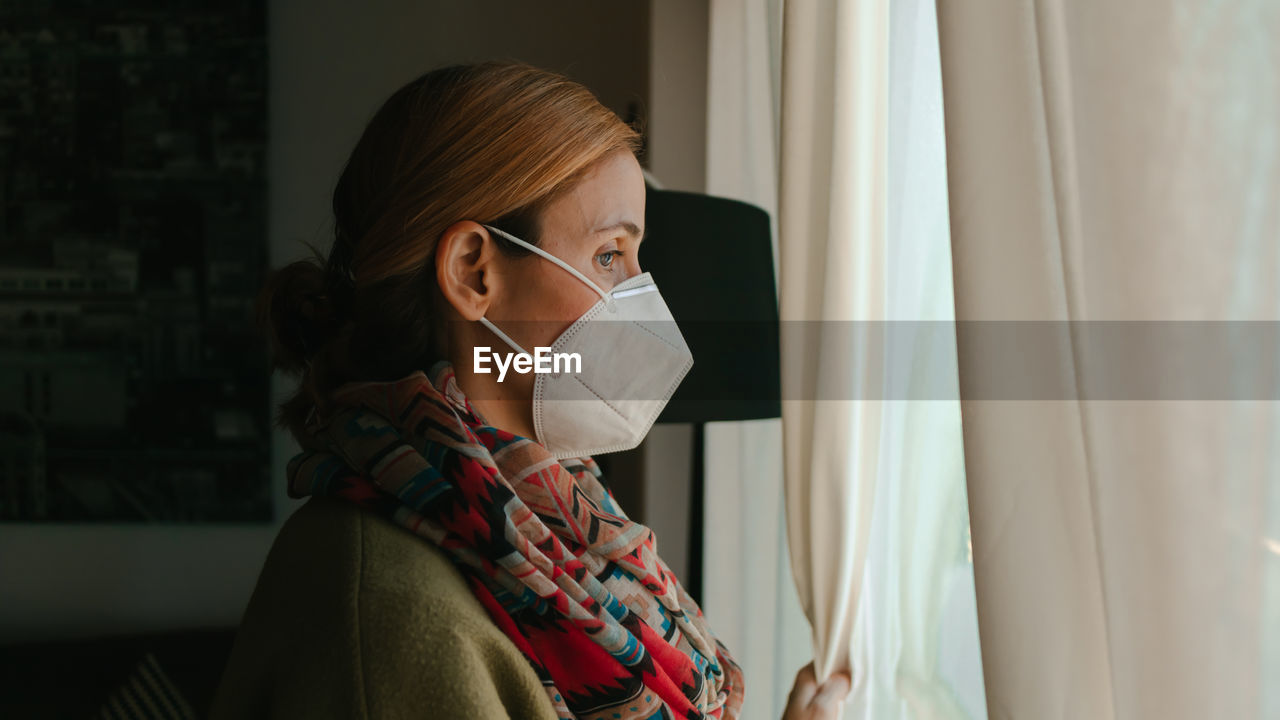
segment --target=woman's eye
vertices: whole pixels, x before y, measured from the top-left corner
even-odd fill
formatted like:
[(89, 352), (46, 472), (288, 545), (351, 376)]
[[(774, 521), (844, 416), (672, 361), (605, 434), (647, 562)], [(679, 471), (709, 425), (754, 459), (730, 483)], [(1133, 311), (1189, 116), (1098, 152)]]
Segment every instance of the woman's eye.
[(599, 263), (601, 267), (609, 269), (615, 257), (623, 254), (623, 252), (619, 250), (613, 250), (597, 255), (595, 259)]

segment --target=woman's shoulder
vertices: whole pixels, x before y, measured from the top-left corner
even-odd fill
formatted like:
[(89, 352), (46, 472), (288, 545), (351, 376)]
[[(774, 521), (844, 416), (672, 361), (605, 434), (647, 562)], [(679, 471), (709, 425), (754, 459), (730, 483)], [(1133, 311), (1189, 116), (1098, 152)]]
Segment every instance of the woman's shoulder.
[[(408, 623), (431, 624), (481, 623), (492, 628), (492, 623), (449, 556), (432, 542), (356, 504), (335, 498), (312, 497), (295, 511), (279, 530), (259, 582), (271, 582), (267, 574), (283, 576), (283, 588), (290, 594), (311, 596), (310, 603), (332, 602), (353, 613), (359, 612), (368, 626), (365, 631), (376, 631), (389, 619), (402, 628)], [(393, 610), (389, 618), (372, 612), (384, 606)]]
[(368, 510), (342, 500), (315, 497), (296, 510), (278, 531), (248, 606), (220, 688), (221, 717), (265, 717), (264, 705), (306, 715), (314, 707), (328, 707), (320, 716), (343, 716), (338, 707), (350, 702), (351, 717), (399, 717), (424, 703), (443, 708), (473, 707), (473, 712), (499, 717), (504, 707), (518, 716), (545, 717), (550, 705), (535, 673), (517, 647), (493, 623), (459, 571), (441, 548)]

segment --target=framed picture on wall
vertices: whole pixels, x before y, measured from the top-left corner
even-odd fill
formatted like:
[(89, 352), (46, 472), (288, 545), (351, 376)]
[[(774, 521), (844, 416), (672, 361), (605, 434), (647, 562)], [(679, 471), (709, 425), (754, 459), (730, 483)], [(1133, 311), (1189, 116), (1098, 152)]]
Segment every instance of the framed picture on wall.
[(0, 522), (269, 522), (270, 374), (265, 346), (253, 323), (253, 300), (267, 268), (266, 209), (267, 74), (266, 9), (263, 2), (35, 0), (0, 4)]

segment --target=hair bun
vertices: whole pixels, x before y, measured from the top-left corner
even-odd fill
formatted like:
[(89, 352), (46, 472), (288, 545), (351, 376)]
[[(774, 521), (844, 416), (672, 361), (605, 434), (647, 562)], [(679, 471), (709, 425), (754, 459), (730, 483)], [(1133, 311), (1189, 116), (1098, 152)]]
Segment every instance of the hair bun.
[(332, 337), (337, 319), (335, 304), (326, 288), (324, 270), (311, 260), (301, 260), (270, 273), (257, 302), (257, 320), (267, 337), (271, 349), (273, 366), (289, 372), (300, 372), (309, 364), (311, 359)]

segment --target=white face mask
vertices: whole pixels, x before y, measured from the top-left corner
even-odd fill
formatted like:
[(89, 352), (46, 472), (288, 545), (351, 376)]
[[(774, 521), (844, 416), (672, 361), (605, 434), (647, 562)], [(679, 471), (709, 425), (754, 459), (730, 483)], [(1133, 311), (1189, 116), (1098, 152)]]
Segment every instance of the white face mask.
[[(601, 298), (554, 341), (551, 353), (577, 353), (581, 359), (581, 371), (535, 374), (532, 407), (536, 439), (558, 459), (625, 450), (638, 446), (694, 362), (691, 352), (648, 272), (629, 278), (606, 292), (566, 262), (499, 229), (485, 225), (487, 229), (551, 261), (593, 289)], [(528, 353), (483, 316), (479, 321), (517, 352)]]

